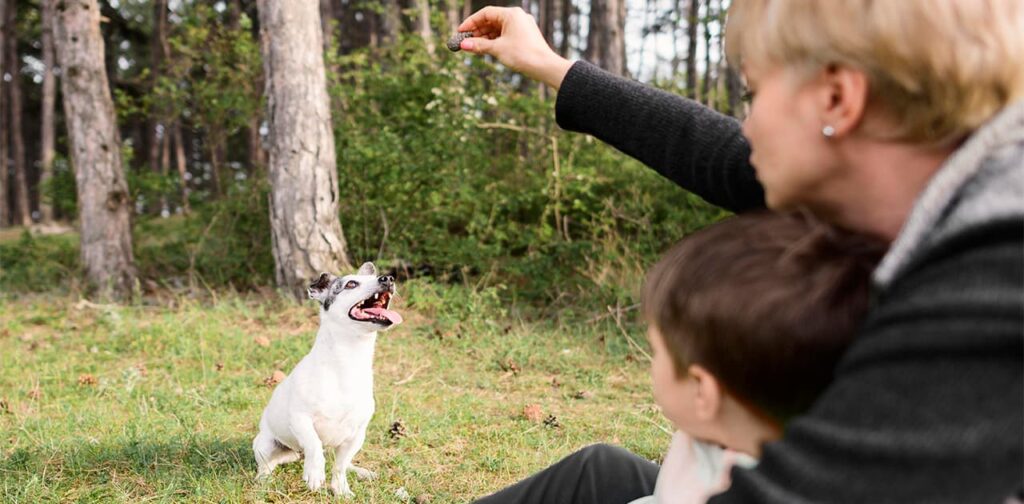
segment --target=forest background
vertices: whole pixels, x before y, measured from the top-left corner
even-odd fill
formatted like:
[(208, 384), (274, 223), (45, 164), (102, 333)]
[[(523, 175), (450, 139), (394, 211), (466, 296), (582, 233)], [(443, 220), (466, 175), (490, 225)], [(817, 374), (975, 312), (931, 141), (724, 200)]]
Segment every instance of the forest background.
[[(248, 440), (276, 371), (287, 371), (308, 348), (316, 320), (315, 308), (290, 295), (318, 269), (339, 273), (366, 260), (397, 275), (408, 322), (382, 341), (378, 361), (378, 414), (364, 452), (388, 477), (363, 488), (371, 501), (391, 502), (400, 488), (416, 498), (459, 501), (508, 483), (588, 442), (617, 441), (656, 460), (664, 446), (665, 425), (647, 392), (644, 328), (636, 313), (644, 272), (673, 241), (726, 215), (594, 138), (561, 131), (554, 122), (555, 94), (488, 59), (447, 52), (443, 43), (463, 18), (487, 3), (469, 0), (322, 0), (315, 7), (318, 48), (275, 48), (260, 19), (284, 1), (0, 0), (2, 88), (0, 94), (0, 367), (1, 500), (288, 499), (301, 491), (293, 476), (262, 488), (249, 481)], [(721, 34), (727, 2), (722, 0), (523, 0), (554, 50), (743, 117), (740, 79), (724, 63)], [(309, 136), (268, 119), (268, 76), (283, 71), (267, 58), (274, 51), (285, 60), (316, 50), (323, 62), (325, 95), (330, 155), (316, 159), (311, 174), (333, 174), (334, 222), (322, 223), (274, 196), (295, 191), (284, 174), (281, 138)], [(74, 163), (75, 123), (82, 107), (104, 110), (104, 88), (117, 144), (89, 142), (108, 163)], [(77, 52), (70, 14), (78, 4), (97, 11), (102, 53)], [(311, 218), (315, 229), (337, 229), (330, 246), (301, 243), (288, 253), (276, 245), (296, 235), (296, 223)], [(91, 61), (107, 80), (84, 96), (61, 61)], [(89, 254), (96, 229), (122, 245)], [(87, 171), (111, 174), (114, 186), (77, 183)], [(298, 213), (284, 223), (273, 220), (272, 208)]]

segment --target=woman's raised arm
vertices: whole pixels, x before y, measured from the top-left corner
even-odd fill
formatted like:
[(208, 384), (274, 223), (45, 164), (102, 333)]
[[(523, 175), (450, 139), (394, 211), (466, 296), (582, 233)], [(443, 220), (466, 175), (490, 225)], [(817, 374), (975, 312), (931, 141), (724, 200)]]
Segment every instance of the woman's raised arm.
[(572, 63), (554, 52), (545, 41), (533, 17), (520, 8), (486, 7), (466, 19), (457, 30), (472, 33), (473, 37), (462, 40), (460, 48), (474, 53), (491, 55), (511, 69), (559, 90), (556, 107), (556, 119), (563, 129), (590, 134), (642, 162), (677, 184), (714, 204), (735, 211), (765, 207), (763, 191), (749, 162), (750, 148), (741, 131), (739, 122), (688, 99), (624, 78), (613, 75), (585, 62)]

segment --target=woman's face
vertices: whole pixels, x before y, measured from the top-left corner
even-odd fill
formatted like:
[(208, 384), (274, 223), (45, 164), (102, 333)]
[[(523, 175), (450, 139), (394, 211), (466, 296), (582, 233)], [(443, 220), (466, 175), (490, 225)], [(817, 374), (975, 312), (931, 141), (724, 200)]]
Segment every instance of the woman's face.
[(750, 160), (765, 191), (767, 205), (774, 209), (790, 209), (801, 206), (820, 207), (838, 177), (838, 172), (830, 155), (822, 130), (825, 125), (821, 118), (828, 97), (821, 85), (798, 74), (793, 70), (778, 68), (769, 69), (744, 68), (748, 86), (753, 96), (750, 112), (743, 125), (743, 132), (751, 144), (752, 151)]

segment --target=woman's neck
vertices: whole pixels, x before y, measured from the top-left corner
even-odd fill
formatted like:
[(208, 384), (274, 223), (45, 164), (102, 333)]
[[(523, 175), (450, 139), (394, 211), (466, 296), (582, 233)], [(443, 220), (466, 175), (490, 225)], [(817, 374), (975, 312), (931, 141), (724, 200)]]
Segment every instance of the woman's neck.
[(834, 203), (824, 210), (829, 220), (844, 227), (876, 236), (891, 243), (898, 236), (918, 197), (924, 190), (930, 180), (956, 148), (956, 145), (939, 148), (925, 148), (898, 143), (873, 142), (853, 143), (845, 150), (845, 164), (852, 167), (846, 180), (836, 186), (838, 192), (827, 199)]

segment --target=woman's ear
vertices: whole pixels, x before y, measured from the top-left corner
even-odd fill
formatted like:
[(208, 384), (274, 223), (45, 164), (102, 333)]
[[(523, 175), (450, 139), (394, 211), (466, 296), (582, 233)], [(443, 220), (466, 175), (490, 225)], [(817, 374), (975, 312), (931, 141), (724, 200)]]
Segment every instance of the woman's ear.
[(703, 367), (697, 364), (689, 365), (687, 373), (690, 379), (694, 380), (696, 391), (694, 398), (695, 403), (694, 405), (697, 418), (703, 421), (711, 421), (717, 419), (720, 415), (723, 402), (723, 389), (716, 377)]
[(821, 90), (822, 122), (821, 127), (831, 126), (832, 130), (831, 136), (839, 137), (846, 135), (855, 130), (863, 120), (868, 101), (869, 85), (868, 77), (863, 71), (841, 65), (830, 65), (821, 72), (820, 79)]

